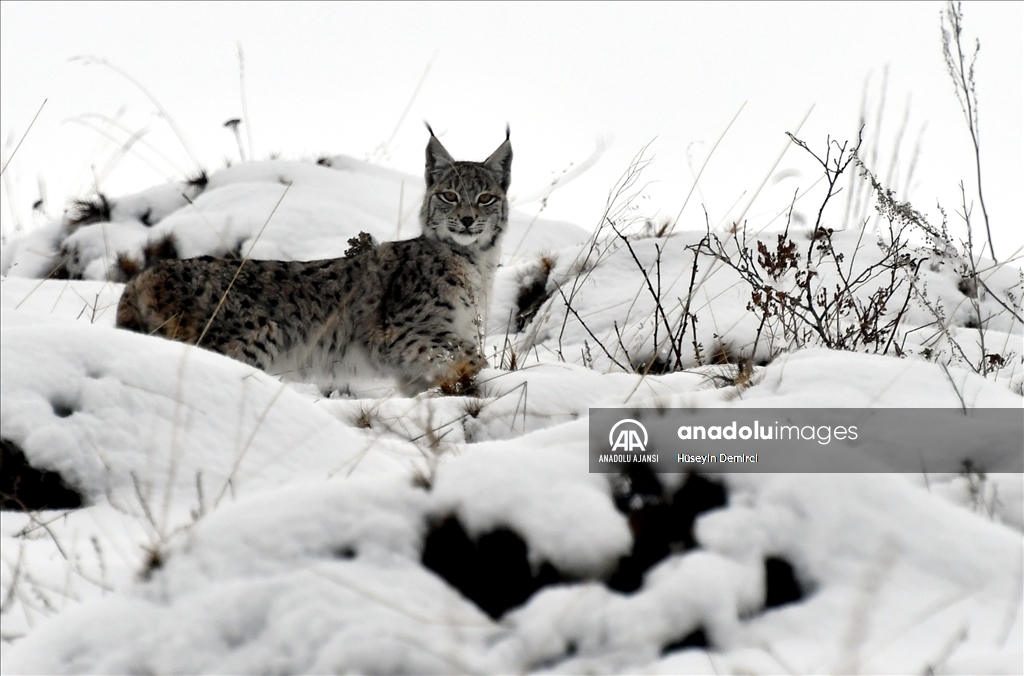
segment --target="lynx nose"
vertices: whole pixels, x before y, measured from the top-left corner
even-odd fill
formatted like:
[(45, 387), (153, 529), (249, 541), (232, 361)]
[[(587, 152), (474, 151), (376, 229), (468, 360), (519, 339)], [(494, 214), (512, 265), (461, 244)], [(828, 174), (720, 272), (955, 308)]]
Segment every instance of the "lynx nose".
[(463, 226), (467, 229), (473, 225), (476, 219), (471, 216), (465, 216), (460, 219)]

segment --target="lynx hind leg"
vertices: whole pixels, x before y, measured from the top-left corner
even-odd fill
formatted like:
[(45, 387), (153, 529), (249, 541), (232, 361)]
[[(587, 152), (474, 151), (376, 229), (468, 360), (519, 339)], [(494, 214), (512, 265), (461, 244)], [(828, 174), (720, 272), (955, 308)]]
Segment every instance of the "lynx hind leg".
[(118, 305), (116, 321), (116, 327), (149, 335), (160, 335), (164, 337), (194, 344), (198, 338), (197, 328), (187, 321), (187, 316), (181, 309), (181, 304), (168, 294), (169, 288), (165, 273), (158, 266), (147, 270), (130, 281), (126, 286)]
[(129, 283), (124, 290), (118, 304), (116, 320), (116, 327), (140, 333), (148, 333), (149, 331), (145, 322), (138, 304), (138, 286), (133, 283)]
[(273, 322), (258, 308), (251, 292), (228, 295), (225, 291), (238, 268), (236, 264), (203, 258), (162, 263), (148, 269), (127, 284), (118, 306), (117, 327), (191, 344), (219, 353), (264, 370), (269, 370), (278, 352), (276, 331)]

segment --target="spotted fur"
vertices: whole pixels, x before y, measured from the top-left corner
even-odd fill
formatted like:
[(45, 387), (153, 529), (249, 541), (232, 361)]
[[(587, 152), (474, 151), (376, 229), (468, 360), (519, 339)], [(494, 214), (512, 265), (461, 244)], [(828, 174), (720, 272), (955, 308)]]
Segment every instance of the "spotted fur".
[(207, 257), (162, 262), (144, 271), (127, 285), (118, 307), (118, 327), (196, 344), (289, 379), (311, 381), (332, 387), (362, 376), (393, 376), (408, 395), (476, 374), (485, 364), (480, 347), (484, 315), (508, 215), (507, 198), (512, 152), (508, 137), (485, 162), (455, 162), (432, 132), (426, 151), (426, 191), (421, 212), (422, 234), (416, 239), (378, 244), (361, 235), (344, 258), (302, 262), (248, 260), (241, 262)]

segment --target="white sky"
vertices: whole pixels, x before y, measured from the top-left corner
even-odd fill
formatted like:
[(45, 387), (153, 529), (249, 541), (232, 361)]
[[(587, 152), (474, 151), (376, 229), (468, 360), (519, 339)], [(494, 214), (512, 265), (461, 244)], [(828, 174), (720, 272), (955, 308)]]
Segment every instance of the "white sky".
[[(10, 234), (17, 218), (28, 228), (42, 177), (48, 214), (58, 215), (67, 197), (86, 193), (98, 174), (101, 188), (113, 196), (181, 176), (195, 166), (152, 104), (129, 82), (105, 67), (69, 61), (80, 54), (98, 57), (130, 73), (156, 96), (187, 139), (201, 164), (213, 170), (238, 157), (238, 144), (222, 123), (240, 115), (238, 43), (244, 48), (249, 119), (256, 157), (302, 158), (325, 153), (371, 158), (392, 135), (429, 63), (429, 73), (380, 163), (420, 175), (428, 120), (457, 159), (484, 159), (501, 141), (508, 121), (515, 152), (512, 193), (522, 198), (535, 194), (574, 163), (585, 161), (601, 137), (606, 149), (597, 166), (552, 195), (543, 214), (592, 228), (599, 220), (609, 190), (641, 147), (653, 140), (638, 215), (676, 214), (711, 148), (744, 103), (742, 112), (715, 152), (682, 218), (685, 226), (703, 226), (702, 200), (714, 225), (742, 211), (809, 109), (815, 107), (798, 135), (820, 151), (828, 134), (843, 140), (855, 136), (866, 82), (871, 120), (875, 120), (885, 67), (889, 77), (880, 135), (869, 124), (867, 144), (880, 137), (876, 171), (885, 177), (909, 100), (907, 132), (896, 160), (904, 177), (922, 127), (921, 150), (909, 196), (917, 208), (934, 215), (937, 200), (951, 213), (959, 204), (959, 180), (974, 194), (974, 169), (967, 131), (942, 59), (939, 20), (942, 3), (550, 3), (141, 3), (137, 4), (5, 2), (0, 7), (0, 122), (5, 162), (44, 98), (49, 100), (5, 175), (3, 231)], [(966, 33), (982, 41), (977, 70), (985, 196), (1001, 259), (1024, 242), (1021, 219), (1024, 32), (1021, 3), (966, 2), (964, 8)], [(785, 205), (797, 186), (809, 186), (818, 174), (801, 151), (791, 147), (748, 218)], [(89, 113), (117, 116), (170, 158), (178, 170), (138, 142), (134, 147), (159, 167), (157, 171), (130, 155), (117, 162), (119, 147), (73, 119)]]

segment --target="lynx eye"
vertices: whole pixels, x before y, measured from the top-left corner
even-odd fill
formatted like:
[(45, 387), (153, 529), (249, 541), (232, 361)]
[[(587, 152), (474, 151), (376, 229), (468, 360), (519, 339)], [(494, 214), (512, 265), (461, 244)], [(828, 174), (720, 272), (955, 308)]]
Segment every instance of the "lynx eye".
[(459, 196), (456, 192), (448, 190), (441, 192), (438, 196), (444, 201), (451, 204), (456, 204), (459, 200)]
[(494, 202), (497, 198), (493, 194), (487, 193), (482, 193), (477, 199), (478, 204), (485, 206), (490, 204)]

